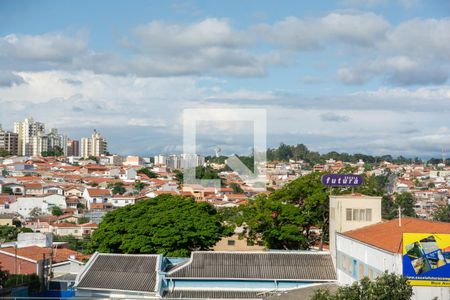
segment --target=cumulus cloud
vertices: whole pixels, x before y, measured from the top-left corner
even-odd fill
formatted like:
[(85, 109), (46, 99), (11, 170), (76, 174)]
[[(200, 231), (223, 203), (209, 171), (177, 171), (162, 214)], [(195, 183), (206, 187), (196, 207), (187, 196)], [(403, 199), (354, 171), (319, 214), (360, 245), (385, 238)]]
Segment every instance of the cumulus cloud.
[(15, 85), (25, 84), (26, 82), (21, 76), (16, 74), (16, 73), (8, 71), (1, 71), (0, 69), (0, 88), (3, 87), (11, 87)]
[(315, 50), (326, 46), (326, 43), (333, 42), (363, 46), (372, 46), (378, 39), (382, 38), (390, 26), (388, 22), (381, 16), (371, 13), (339, 13), (335, 12), (319, 18), (300, 18), (291, 16), (273, 24), (261, 24), (254, 27), (254, 31), (263, 39), (277, 46), (281, 46), (298, 51), (306, 51)]
[(63, 33), (57, 32), (59, 33), (48, 33), (40, 35), (33, 35), (11, 34), (4, 36), (0, 38), (0, 56), (4, 56), (10, 59), (45, 62), (68, 62), (75, 56), (80, 54), (86, 50), (86, 41), (85, 36), (81, 33), (79, 33), (75, 36), (69, 36)]

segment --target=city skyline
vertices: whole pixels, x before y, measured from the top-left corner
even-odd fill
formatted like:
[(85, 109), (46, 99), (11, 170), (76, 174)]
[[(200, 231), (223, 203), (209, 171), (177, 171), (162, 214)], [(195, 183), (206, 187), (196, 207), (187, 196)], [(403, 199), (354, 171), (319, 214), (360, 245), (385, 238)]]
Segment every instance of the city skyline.
[[(332, 151), (414, 157), (440, 157), (442, 149), (450, 149), (450, 128), (446, 116), (450, 102), (449, 74), (450, 58), (450, 35), (449, 4), (444, 1), (345, 1), (330, 3), (296, 3), (276, 6), (273, 2), (245, 2), (209, 3), (205, 1), (135, 2), (128, 4), (100, 1), (87, 6), (65, 1), (30, 2), (18, 1), (1, 3), (0, 15), (0, 122), (8, 130), (13, 123), (32, 114), (34, 118), (78, 140), (96, 127), (110, 142), (110, 151), (114, 153), (143, 155), (181, 152), (182, 138), (181, 116), (184, 108), (262, 108), (268, 111), (268, 147), (275, 147), (281, 142), (288, 144), (302, 143), (321, 153)], [(202, 152), (212, 153), (219, 144), (226, 153), (248, 153), (247, 135), (237, 135), (247, 124), (221, 124), (203, 132)]]

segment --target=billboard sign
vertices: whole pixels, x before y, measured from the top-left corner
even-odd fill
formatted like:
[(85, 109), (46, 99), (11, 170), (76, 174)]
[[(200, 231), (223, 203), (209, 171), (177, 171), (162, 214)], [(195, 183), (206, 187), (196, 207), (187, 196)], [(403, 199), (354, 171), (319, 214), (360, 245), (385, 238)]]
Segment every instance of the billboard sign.
[(321, 177), (321, 181), (323, 185), (331, 187), (354, 187), (359, 186), (363, 183), (363, 179), (362, 176), (354, 174), (326, 174)]
[(418, 233), (403, 233), (403, 256), (402, 260), (403, 270), (403, 276), (407, 278), (409, 283), (414, 286), (433, 286), (450, 287), (450, 234)]

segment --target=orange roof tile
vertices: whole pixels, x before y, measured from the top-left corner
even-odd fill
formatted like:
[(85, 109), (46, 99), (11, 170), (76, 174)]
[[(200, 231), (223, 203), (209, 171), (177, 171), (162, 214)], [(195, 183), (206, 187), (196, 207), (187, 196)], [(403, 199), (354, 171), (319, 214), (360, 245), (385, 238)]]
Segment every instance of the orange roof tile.
[(99, 196), (111, 196), (111, 192), (109, 190), (105, 189), (86, 189), (88, 190), (88, 194), (92, 197)]
[(398, 219), (395, 219), (371, 225), (355, 230), (344, 232), (343, 235), (387, 251), (394, 253), (402, 253), (402, 243), (403, 233), (450, 233), (450, 223), (430, 221), (414, 218), (406, 217), (401, 219), (401, 226), (400, 228)]
[[(51, 256), (52, 250), (51, 248), (40, 247), (36, 246), (28, 246), (30, 247), (17, 248), (17, 255), (23, 257), (33, 260), (37, 261), (43, 259), (44, 253), (47, 258)], [(59, 249), (53, 249), (53, 262), (56, 263), (66, 261), (69, 259), (69, 256), (74, 255), (76, 259), (82, 261), (88, 259), (90, 255), (85, 255), (76, 251), (64, 248)], [(14, 248), (4, 248), (0, 250), (6, 252), (14, 254)]]

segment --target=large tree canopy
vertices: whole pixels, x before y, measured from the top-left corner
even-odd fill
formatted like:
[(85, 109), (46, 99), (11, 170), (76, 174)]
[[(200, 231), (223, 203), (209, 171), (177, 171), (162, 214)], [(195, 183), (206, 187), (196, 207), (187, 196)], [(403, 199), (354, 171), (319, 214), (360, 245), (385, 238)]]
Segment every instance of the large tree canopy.
[(188, 256), (193, 250), (207, 250), (217, 242), (226, 232), (226, 228), (221, 225), (219, 216), (214, 207), (207, 203), (198, 203), (190, 198), (170, 195), (161, 195), (153, 199), (142, 200), (135, 205), (123, 207), (108, 213), (92, 236), (92, 249), (100, 252), (121, 253), (158, 253), (170, 256)]

